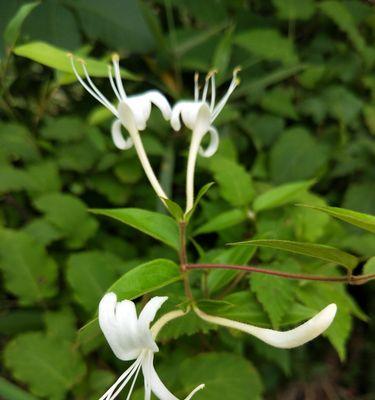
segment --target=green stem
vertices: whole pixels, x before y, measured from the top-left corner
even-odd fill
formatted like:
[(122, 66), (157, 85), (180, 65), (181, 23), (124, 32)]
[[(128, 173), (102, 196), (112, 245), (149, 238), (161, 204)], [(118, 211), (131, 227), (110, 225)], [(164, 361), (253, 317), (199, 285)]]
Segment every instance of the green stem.
[(188, 272), (186, 267), (188, 262), (187, 258), (186, 243), (186, 222), (182, 220), (179, 224), (180, 246), (179, 256), (180, 258), (180, 270), (182, 275), (184, 286), (185, 293), (187, 297), (191, 300), (193, 300), (193, 296), (191, 290), (188, 276)]

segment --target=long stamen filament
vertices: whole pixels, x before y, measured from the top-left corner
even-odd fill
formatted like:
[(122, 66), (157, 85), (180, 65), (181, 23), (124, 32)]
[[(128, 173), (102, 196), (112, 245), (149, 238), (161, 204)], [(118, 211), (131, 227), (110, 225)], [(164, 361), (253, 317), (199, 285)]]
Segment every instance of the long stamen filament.
[(210, 73), (208, 73), (205, 80), (205, 83), (202, 96), (202, 101), (205, 102), (207, 97), (208, 89), (210, 78)]
[(216, 91), (215, 78), (215, 74), (218, 72), (215, 70), (214, 69), (211, 73), (211, 97), (210, 108), (211, 112), (213, 112), (215, 104), (216, 96)]
[(121, 99), (124, 101), (126, 98), (127, 97), (123, 85), (121, 77), (120, 69), (119, 64), (119, 56), (116, 54), (114, 54), (112, 58), (114, 69), (115, 77), (119, 93), (121, 95)]
[(197, 101), (198, 101), (199, 97), (199, 74), (196, 72), (194, 76), (194, 100)]
[(77, 79), (80, 83), (86, 90), (89, 93), (100, 103), (107, 108), (113, 113), (117, 116), (117, 110), (112, 106), (114, 108), (109, 108), (107, 104), (95, 93), (91, 87), (86, 84), (86, 83), (81, 77), (76, 68), (74, 63), (74, 59), (73, 55), (69, 52), (68, 57), (70, 58), (70, 62), (72, 67), (72, 69)]
[(112, 67), (110, 66), (108, 66), (108, 74), (110, 82), (112, 89), (114, 92), (118, 100), (121, 101), (121, 97), (114, 81), (112, 73)]

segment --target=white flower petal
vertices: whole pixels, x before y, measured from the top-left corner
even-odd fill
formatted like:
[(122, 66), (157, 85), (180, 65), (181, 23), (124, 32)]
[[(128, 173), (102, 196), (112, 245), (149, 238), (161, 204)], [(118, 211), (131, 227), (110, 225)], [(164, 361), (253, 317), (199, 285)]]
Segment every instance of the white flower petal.
[(119, 102), (118, 107), (118, 113), (119, 119), (124, 127), (129, 131), (129, 133), (136, 131), (137, 131), (137, 128), (134, 114), (132, 109), (127, 102), (121, 101), (123, 102)]
[(135, 120), (136, 126), (138, 130), (144, 130), (151, 113), (151, 101), (143, 94), (137, 95), (127, 97), (126, 102), (131, 109)]
[(169, 297), (163, 296), (157, 296), (149, 300), (142, 310), (140, 314), (138, 319), (138, 323), (139, 335), (141, 339), (144, 346), (151, 349), (156, 352), (158, 348), (153, 338), (150, 328), (150, 324), (154, 319), (158, 310), (162, 305)]
[(209, 315), (196, 308), (194, 309), (198, 316), (207, 321), (230, 328), (234, 328), (252, 335), (265, 342), (266, 343), (278, 348), (284, 348), (286, 349), (300, 346), (312, 340), (324, 332), (331, 324), (335, 316), (337, 309), (336, 304), (330, 304), (316, 315), (305, 323), (291, 330), (283, 332), (256, 327), (251, 325), (228, 319)]
[(181, 129), (180, 117), (185, 126), (192, 130), (196, 128), (199, 118), (199, 113), (202, 107), (202, 105), (206, 105), (209, 112), (208, 118), (211, 119), (211, 113), (209, 109), (208, 104), (204, 102), (186, 101), (180, 101), (173, 107), (171, 119), (171, 124), (173, 129), (177, 131)]
[(131, 137), (124, 139), (123, 134), (122, 136), (121, 128), (122, 124), (120, 120), (115, 120), (112, 125), (111, 130), (111, 135), (114, 143), (117, 148), (121, 150), (126, 150), (132, 147), (133, 146), (133, 142), (131, 138)]
[(170, 120), (172, 111), (169, 103), (165, 96), (160, 92), (156, 90), (152, 90), (143, 94), (143, 96), (156, 106), (161, 112), (165, 120)]
[(210, 134), (210, 142), (207, 148), (203, 149), (201, 145), (199, 149), (199, 154), (204, 157), (207, 158), (212, 157), (210, 156), (214, 155), (218, 148), (219, 144), (219, 138), (218, 131), (212, 126), (207, 130)]

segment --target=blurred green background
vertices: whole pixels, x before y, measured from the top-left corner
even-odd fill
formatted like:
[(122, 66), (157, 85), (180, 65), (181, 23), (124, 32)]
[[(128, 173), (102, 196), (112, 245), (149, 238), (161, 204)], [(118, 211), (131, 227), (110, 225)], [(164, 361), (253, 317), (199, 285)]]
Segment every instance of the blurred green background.
[[(203, 200), (192, 229), (191, 259), (212, 260), (234, 258), (223, 245), (250, 237), (265, 237), (331, 244), (361, 257), (364, 262), (375, 253), (375, 237), (315, 211), (296, 207), (295, 203), (338, 206), (375, 214), (375, 47), (375, 12), (371, 1), (259, 0), (45, 0), (35, 4), (16, 0), (0, 0), (1, 97), (0, 102), (0, 248), (1, 292), (0, 332), (2, 355), (0, 398), (8, 400), (57, 399), (98, 399), (125, 366), (116, 361), (104, 342), (77, 342), (76, 330), (90, 320), (103, 293), (120, 275), (141, 263), (159, 257), (177, 259), (173, 251), (129, 228), (88, 213), (87, 208), (139, 207), (163, 212), (145, 177), (133, 150), (122, 152), (115, 148), (109, 135), (112, 116), (83, 90), (71, 73), (66, 51), (98, 60), (95, 82), (112, 99), (112, 95), (104, 67), (114, 51), (121, 55), (121, 65), (126, 71), (125, 87), (129, 95), (153, 88), (163, 91), (172, 103), (183, 98), (192, 98), (194, 71), (204, 74), (216, 67), (220, 94), (225, 92), (234, 67), (241, 65), (241, 84), (216, 122), (221, 138), (219, 151), (213, 158), (198, 160), (197, 188), (212, 180), (217, 183)], [(370, 316), (374, 310), (374, 285), (354, 286), (289, 281), (263, 276), (210, 274), (203, 277), (209, 298), (236, 305), (237, 318), (260, 325), (281, 328), (305, 319), (330, 302), (337, 302), (340, 312), (326, 339), (319, 339), (305, 347), (290, 351), (276, 350), (248, 337), (223, 330), (212, 330), (191, 318), (165, 329), (162, 350), (156, 362), (167, 385), (183, 398), (195, 383), (208, 382), (208, 389), (197, 394), (196, 399), (309, 399), (375, 399), (375, 328)], [(174, 132), (155, 110), (142, 137), (165, 190), (183, 206), (185, 167), (190, 131)], [(336, 275), (339, 270), (334, 266), (262, 248), (256, 255), (235, 255), (265, 266), (284, 270)], [(297, 181), (311, 182), (282, 205), (254, 212), (254, 200), (270, 187)], [(179, 304), (180, 285), (172, 285), (159, 293), (167, 294)], [(222, 226), (209, 227), (205, 222), (230, 211)], [(195, 287), (199, 296), (201, 274), (196, 276)], [(134, 398), (143, 398), (140, 388)]]

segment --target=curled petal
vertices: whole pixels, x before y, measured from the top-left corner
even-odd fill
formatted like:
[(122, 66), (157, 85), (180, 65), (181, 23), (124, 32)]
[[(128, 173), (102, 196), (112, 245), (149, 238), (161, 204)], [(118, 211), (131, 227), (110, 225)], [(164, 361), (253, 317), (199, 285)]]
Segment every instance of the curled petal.
[(143, 96), (156, 106), (161, 112), (165, 120), (170, 120), (172, 111), (169, 103), (165, 96), (160, 92), (156, 90), (152, 90), (143, 94)]
[(194, 130), (199, 122), (199, 114), (201, 109), (203, 105), (206, 105), (209, 112), (207, 116), (208, 122), (210, 124), (211, 114), (208, 105), (204, 102), (182, 101), (177, 103), (174, 107), (172, 111), (171, 122), (172, 128), (177, 131), (181, 129), (181, 124), (180, 117), (185, 126), (192, 130)]
[(225, 318), (208, 315), (196, 307), (194, 310), (198, 316), (207, 321), (216, 324), (239, 330), (254, 336), (268, 344), (278, 348), (288, 349), (300, 346), (312, 340), (324, 332), (331, 324), (335, 316), (337, 309), (336, 304), (330, 304), (311, 319), (296, 328), (284, 332), (261, 328)]
[(126, 139), (124, 138), (122, 134), (121, 129), (122, 124), (120, 120), (115, 120), (112, 125), (111, 129), (111, 133), (112, 139), (116, 147), (121, 150), (125, 150), (129, 149), (133, 146), (133, 142), (131, 138), (130, 137)]
[(210, 142), (207, 148), (203, 149), (201, 145), (199, 149), (199, 154), (204, 157), (207, 158), (212, 157), (210, 156), (214, 155), (218, 148), (219, 144), (219, 138), (218, 131), (212, 126), (207, 130), (210, 134)]
[(151, 102), (145, 95), (141, 94), (142, 95), (129, 96), (123, 103), (127, 103), (132, 112), (135, 122), (135, 124), (138, 130), (142, 130), (146, 129), (146, 125), (151, 113)]

